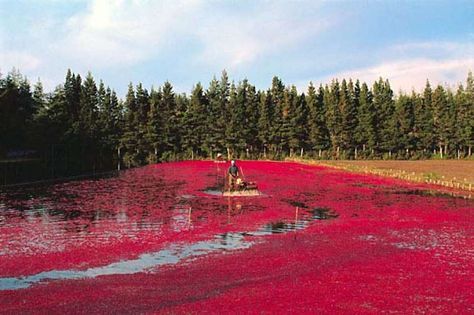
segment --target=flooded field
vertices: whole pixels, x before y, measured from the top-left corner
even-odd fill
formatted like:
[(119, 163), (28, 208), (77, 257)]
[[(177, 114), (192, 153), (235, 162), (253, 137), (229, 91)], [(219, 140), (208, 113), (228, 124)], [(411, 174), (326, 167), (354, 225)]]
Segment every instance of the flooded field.
[(125, 171), (113, 177), (5, 190), (0, 193), (0, 313), (137, 313), (160, 312), (166, 313), (279, 312), (371, 313), (389, 312), (408, 313), (472, 313), (474, 302), (472, 287), (474, 280), (474, 201), (434, 192), (429, 186), (348, 173), (327, 168), (290, 163), (266, 162), (239, 162), (247, 179), (258, 183), (261, 195), (252, 197), (221, 197), (220, 192), (227, 165), (205, 161), (161, 164)]

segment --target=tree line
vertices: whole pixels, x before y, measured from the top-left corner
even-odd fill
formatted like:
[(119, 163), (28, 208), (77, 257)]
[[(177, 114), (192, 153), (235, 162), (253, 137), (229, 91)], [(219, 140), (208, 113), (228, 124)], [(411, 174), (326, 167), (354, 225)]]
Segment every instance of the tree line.
[(232, 83), (224, 70), (219, 80), (214, 77), (206, 88), (200, 83), (196, 84), (189, 95), (175, 92), (170, 81), (157, 88), (146, 89), (142, 84), (130, 84), (125, 98), (121, 100), (113, 90), (101, 81), (97, 83), (91, 73), (84, 78), (68, 69), (64, 82), (49, 93), (45, 93), (40, 80), (31, 88), (29, 81), (15, 69), (5, 76), (0, 76), (0, 156), (4, 158), (27, 151), (76, 172), (94, 169), (107, 169), (120, 161), (128, 167), (168, 160), (215, 157), (218, 153), (235, 158), (253, 158), (281, 159), (288, 157), (300, 156), (323, 159), (413, 159), (436, 158), (470, 158), (474, 142), (474, 78), (470, 71), (465, 84), (460, 84), (454, 91), (441, 85), (433, 86), (427, 81), (422, 94), (413, 91), (395, 96), (388, 80), (380, 78), (370, 86), (357, 80), (333, 80), (330, 84), (316, 86), (311, 83), (303, 94), (294, 85), (286, 86), (279, 77), (274, 77), (268, 90), (259, 90), (247, 80)]

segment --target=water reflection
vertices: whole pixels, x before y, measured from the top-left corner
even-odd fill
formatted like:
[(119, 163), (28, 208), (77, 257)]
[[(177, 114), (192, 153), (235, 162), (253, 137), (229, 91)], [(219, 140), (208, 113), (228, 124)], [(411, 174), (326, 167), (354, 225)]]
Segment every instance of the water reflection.
[(318, 207), (313, 209), (312, 208), (311, 212), (313, 220), (328, 220), (337, 218), (340, 215), (331, 209), (323, 207)]
[[(295, 220), (292, 222), (286, 222), (282, 221), (266, 224), (254, 231), (236, 232), (232, 232), (215, 235), (213, 239), (201, 241), (189, 244), (183, 243), (175, 243), (166, 248), (159, 251), (140, 255), (138, 258), (116, 262), (105, 266), (91, 268), (84, 270), (55, 270), (24, 277), (16, 277), (0, 278), (0, 290), (13, 290), (27, 288), (32, 285), (37, 283), (54, 280), (67, 280), (91, 278), (108, 275), (116, 275), (133, 274), (143, 272), (153, 272), (154, 269), (164, 265), (173, 265), (187, 259), (197, 258), (214, 252), (233, 251), (245, 249), (249, 248), (260, 240), (250, 237), (260, 237), (291, 232), (304, 229), (309, 225), (311, 221), (316, 220), (335, 218), (335, 213), (326, 208), (316, 208), (317, 216), (300, 215), (300, 209), (296, 206), (295, 213)], [(189, 228), (192, 222), (191, 217), (192, 211), (191, 206), (187, 208), (177, 208), (178, 216), (174, 217), (172, 226), (178, 231), (182, 228)], [(332, 216), (327, 213), (332, 213)]]
[[(137, 170), (112, 179), (66, 183), (24, 191), (0, 192), (0, 258), (6, 258), (42, 255), (80, 249), (86, 246), (108, 246), (124, 239), (128, 242), (140, 242), (144, 236), (147, 242), (160, 246), (171, 240), (175, 242), (160, 251), (144, 254), (136, 258), (85, 270), (61, 270), (44, 272), (25, 277), (9, 278), (0, 278), (0, 290), (24, 288), (41, 281), (85, 278), (113, 274), (127, 274), (139, 272), (150, 272), (162, 265), (175, 263), (214, 252), (244, 249), (259, 241), (261, 237), (301, 230), (307, 227), (313, 221), (334, 218), (328, 209), (322, 208), (318, 211), (309, 207), (311, 196), (307, 196), (299, 203), (297, 196), (285, 201), (266, 195), (256, 198), (222, 198), (218, 182), (214, 185), (219, 192), (219, 196), (202, 196), (202, 187), (212, 187), (212, 178), (202, 186), (190, 186), (192, 181), (186, 182), (179, 177), (179, 173), (165, 174), (148, 167), (145, 171)], [(197, 231), (201, 237), (209, 240), (192, 243), (176, 242), (177, 238), (188, 239), (185, 233), (192, 233)], [(190, 172), (184, 170), (181, 175), (188, 181)], [(238, 232), (215, 234), (231, 228)], [(273, 213), (269, 220), (264, 212), (269, 210)]]
[(56, 270), (40, 273), (25, 277), (16, 277), (0, 278), (0, 290), (13, 290), (27, 288), (34, 284), (46, 281), (57, 280), (68, 280), (92, 278), (107, 275), (116, 275), (133, 274), (143, 272), (150, 272), (155, 268), (165, 265), (176, 264), (185, 259), (194, 258), (218, 251), (231, 251), (249, 248), (254, 242), (245, 240), (243, 233), (225, 233), (227, 234), (217, 235), (213, 240), (202, 241), (191, 244), (174, 244), (167, 248), (157, 252), (140, 255), (137, 259), (126, 260), (99, 267), (90, 268), (85, 270)]

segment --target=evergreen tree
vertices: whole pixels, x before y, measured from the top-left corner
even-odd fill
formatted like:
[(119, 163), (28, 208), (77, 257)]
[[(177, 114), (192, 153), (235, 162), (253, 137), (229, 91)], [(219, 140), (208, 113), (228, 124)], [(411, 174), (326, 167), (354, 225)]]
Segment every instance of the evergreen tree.
[(283, 101), (281, 105), (281, 124), (279, 136), (280, 140), (279, 146), (284, 153), (285, 156), (287, 151), (291, 157), (293, 148), (290, 148), (290, 138), (293, 138), (293, 128), (291, 120), (291, 116), (294, 110), (294, 100), (297, 96), (297, 93), (291, 91), (287, 88), (285, 88), (284, 93)]
[(37, 106), (32, 95), (29, 83), (19, 72), (13, 69), (0, 84), (0, 153), (5, 152), (12, 149), (16, 150), (21, 149), (28, 149), (30, 145), (28, 137), (29, 131), (32, 125), (34, 117), (37, 111)]
[(340, 96), (339, 101), (339, 110), (341, 114), (341, 135), (340, 133), (341, 146), (345, 151), (350, 150), (350, 156), (352, 156), (352, 150), (355, 146), (355, 139), (353, 135), (355, 129), (357, 125), (357, 115), (356, 98), (355, 94), (354, 87), (351, 80), (347, 85), (345, 78), (341, 84)]
[(442, 86), (438, 85), (434, 91), (432, 95), (433, 121), (435, 129), (435, 140), (439, 150), (440, 157), (443, 158), (447, 153), (449, 134), (448, 120), (450, 108), (449, 107), (446, 92)]
[(414, 108), (413, 99), (415, 98), (414, 91), (412, 97), (402, 94), (399, 96), (396, 102), (395, 115), (396, 115), (398, 130), (398, 148), (405, 151), (405, 158), (410, 158), (410, 152), (415, 149), (414, 124), (415, 126), (414, 113)]
[(34, 89), (32, 97), (33, 97), (33, 101), (35, 102), (35, 108), (38, 110), (45, 107), (47, 101), (46, 99), (46, 95), (45, 95), (42, 82), (39, 79), (35, 85), (34, 84)]
[(388, 157), (391, 158), (392, 152), (396, 149), (397, 143), (397, 122), (394, 114), (395, 110), (395, 106), (393, 98), (393, 92), (388, 81), (381, 78), (376, 82), (374, 83), (373, 90), (373, 102), (377, 117), (376, 122), (377, 148), (383, 152), (388, 153)]
[(152, 88), (150, 95), (150, 109), (148, 114), (147, 121), (146, 132), (144, 136), (147, 142), (153, 150), (153, 155), (148, 155), (148, 161), (153, 163), (158, 161), (158, 157), (162, 155), (165, 150), (164, 129), (163, 127), (165, 123), (163, 119), (162, 110), (161, 111), (162, 94), (160, 89), (156, 90)]
[(193, 158), (202, 154), (204, 136), (207, 128), (204, 123), (206, 120), (206, 101), (202, 85), (199, 82), (193, 89), (190, 100), (189, 106), (184, 118), (185, 135), (183, 139), (184, 148), (189, 152), (191, 157)]
[(137, 110), (137, 117), (138, 123), (137, 130), (136, 149), (138, 154), (139, 162), (143, 163), (145, 158), (151, 153), (152, 145), (147, 142), (147, 138), (146, 136), (148, 124), (148, 117), (150, 109), (150, 103), (148, 91), (139, 83), (136, 88), (135, 93), (135, 99)]
[(429, 156), (432, 150), (434, 145), (433, 128), (433, 119), (431, 107), (431, 103), (432, 91), (429, 82), (427, 81), (422, 98), (418, 95), (411, 95), (414, 103), (414, 135), (416, 143), (416, 147), (418, 151), (423, 151), (422, 156)]
[(307, 123), (308, 131), (309, 145), (312, 150), (318, 150), (318, 155), (321, 159), (322, 155), (322, 150), (328, 149), (330, 145), (329, 140), (329, 133), (327, 128), (325, 119), (324, 96), (324, 90), (322, 86), (318, 87), (320, 88), (317, 94), (312, 82), (310, 82), (306, 98), (306, 102), (308, 110), (308, 118)]
[(275, 76), (272, 80), (272, 85), (270, 91), (271, 95), (273, 120), (272, 119), (271, 138), (271, 144), (270, 146), (275, 155), (281, 154), (282, 149), (281, 145), (284, 141), (283, 136), (283, 117), (284, 97), (284, 93), (285, 89), (284, 85), (280, 79)]
[(295, 86), (286, 87), (278, 77), (273, 78), (270, 89), (260, 92), (247, 80), (231, 85), (225, 70), (220, 79), (213, 78), (205, 92), (200, 83), (194, 87), (191, 95), (175, 94), (170, 81), (149, 93), (141, 84), (129, 86), (124, 102), (120, 101), (115, 93), (101, 81), (97, 86), (90, 72), (83, 81), (81, 76), (68, 70), (63, 84), (50, 93), (45, 93), (40, 81), (31, 89), (29, 81), (14, 69), (5, 77), (0, 77), (0, 154), (2, 158), (9, 152), (31, 148), (37, 150), (50, 174), (57, 175), (77, 174), (98, 168), (110, 169), (119, 149), (119, 153), (128, 166), (181, 158), (213, 156), (228, 149), (229, 156), (250, 158), (262, 153), (264, 157), (281, 158), (288, 154), (294, 155), (303, 151), (323, 157), (324, 150), (331, 149), (334, 158), (351, 158), (352, 154), (365, 157), (389, 157), (396, 153), (397, 158), (429, 157), (434, 150), (444, 158), (472, 156), (474, 141), (474, 79), (472, 73), (468, 74), (466, 86), (460, 85), (456, 91), (439, 86), (433, 91), (428, 80), (422, 93), (401, 94), (395, 99), (388, 80), (378, 79), (370, 91), (366, 83), (336, 80), (318, 90), (310, 83), (306, 94), (299, 94)]
[[(376, 115), (372, 97), (372, 94), (369, 89), (366, 83), (363, 83), (360, 92), (358, 101), (359, 105), (358, 110), (358, 117), (357, 119), (358, 123), (356, 128), (354, 137), (357, 144), (362, 147), (362, 151), (364, 156), (371, 155), (371, 152), (376, 149), (376, 144), (377, 140), (376, 135)], [(366, 151), (368, 148), (369, 152)]]
[(222, 153), (225, 149), (225, 132), (227, 120), (226, 109), (228, 105), (229, 87), (228, 77), (226, 71), (224, 70), (219, 81), (214, 77), (210, 84), (206, 93), (206, 97), (209, 103), (208, 110), (209, 114), (207, 124), (209, 130), (205, 145), (208, 151), (212, 153)]
[(93, 141), (95, 137), (98, 126), (98, 106), (97, 108), (98, 100), (98, 89), (90, 71), (83, 83), (81, 92), (80, 101), (80, 105), (79, 122), (80, 130), (83, 136), (88, 140)]
[[(101, 145), (106, 152), (111, 155), (115, 156), (115, 150), (117, 150), (119, 145), (119, 137), (122, 132), (122, 110), (119, 101), (115, 92), (109, 88), (107, 88), (103, 96), (103, 107), (100, 113), (99, 119), (101, 128)], [(99, 88), (99, 95), (100, 95), (104, 92), (101, 92), (102, 88)], [(102, 99), (102, 96), (98, 97)]]
[(460, 105), (458, 109), (458, 116), (460, 124), (459, 128), (461, 129), (460, 133), (460, 137), (462, 145), (467, 148), (467, 154), (470, 158), (472, 155), (472, 149), (474, 146), (474, 77), (471, 71), (468, 74), (466, 85), (465, 100)]
[(340, 148), (341, 144), (342, 122), (342, 117), (339, 104), (340, 100), (340, 86), (338, 80), (333, 80), (330, 88), (326, 85), (324, 92), (324, 105), (326, 109), (326, 119), (329, 133), (334, 156), (339, 159)]
[(289, 116), (290, 118), (290, 130), (288, 142), (290, 149), (291, 154), (294, 154), (298, 149), (302, 155), (307, 147), (308, 140), (307, 125), (308, 113), (306, 101), (304, 94), (298, 95), (296, 87), (292, 86), (290, 91), (291, 99)]
[(247, 83), (240, 82), (236, 88), (233, 83), (230, 88), (230, 95), (228, 107), (228, 122), (226, 130), (226, 146), (234, 157), (239, 157), (246, 147), (245, 136), (245, 116), (246, 86)]
[(445, 118), (445, 131), (447, 142), (445, 149), (445, 153), (450, 157), (454, 157), (453, 153), (456, 153), (456, 149), (457, 149), (460, 141), (457, 137), (456, 129), (457, 121), (457, 105), (455, 101), (453, 92), (449, 88), (446, 93), (447, 97), (447, 105), (448, 109)]
[(206, 124), (209, 128), (209, 133), (208, 137), (206, 137), (204, 145), (206, 147), (207, 151), (211, 152), (211, 157), (214, 152), (222, 152), (224, 147), (225, 133), (222, 128), (223, 124), (221, 120), (223, 119), (222, 114), (220, 94), (220, 90), (219, 81), (214, 77), (210, 83), (208, 88), (206, 92), (206, 97), (209, 103), (209, 109), (208, 107), (209, 114), (207, 118)]
[(262, 92), (260, 95), (259, 109), (258, 128), (258, 139), (262, 147), (263, 153), (263, 157), (267, 159), (267, 151), (270, 144), (273, 138), (272, 135), (273, 107), (271, 92), (269, 89), (266, 93)]
[(125, 149), (124, 160), (129, 167), (133, 165), (138, 165), (139, 162), (138, 157), (139, 152), (137, 148), (138, 146), (138, 129), (139, 125), (138, 108), (134, 88), (130, 82), (128, 89), (125, 99), (124, 106), (125, 113), (124, 126), (124, 131), (120, 140), (120, 149)]
[(243, 124), (243, 136), (245, 140), (246, 157), (249, 158), (249, 152), (252, 153), (254, 149), (258, 147), (258, 127), (259, 107), (258, 105), (259, 101), (259, 97), (256, 91), (255, 86), (249, 84), (247, 80), (244, 80), (243, 87), (246, 92), (244, 101), (245, 113)]
[(160, 113), (162, 116), (162, 120), (164, 147), (164, 152), (172, 152), (174, 153), (179, 150), (180, 142), (180, 136), (177, 113), (176, 112), (176, 104), (175, 95), (173, 91), (173, 87), (170, 82), (166, 81), (162, 88), (160, 106)]
[(183, 156), (186, 152), (185, 144), (184, 143), (187, 132), (185, 127), (185, 123), (186, 115), (190, 106), (190, 101), (186, 94), (182, 92), (182, 94), (175, 94), (176, 110), (175, 114), (176, 116), (176, 124), (175, 128), (180, 132), (178, 132), (179, 140), (179, 146), (177, 149), (178, 158), (179, 157)]

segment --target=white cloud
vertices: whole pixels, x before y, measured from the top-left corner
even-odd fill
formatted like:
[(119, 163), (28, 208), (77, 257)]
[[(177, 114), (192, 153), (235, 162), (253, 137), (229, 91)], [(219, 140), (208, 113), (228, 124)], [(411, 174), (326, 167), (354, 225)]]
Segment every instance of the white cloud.
[(370, 85), (380, 77), (385, 79), (389, 79), (392, 89), (396, 92), (402, 91), (409, 92), (413, 89), (420, 92), (425, 86), (427, 78), (433, 86), (439, 84), (454, 87), (465, 81), (467, 74), (470, 70), (474, 70), (474, 43), (466, 42), (468, 43), (450, 42), (445, 41), (443, 42), (425, 42), (401, 44), (390, 47), (381, 53), (382, 56), (387, 56), (387, 60), (365, 67), (343, 71), (322, 79), (322, 82), (328, 82), (333, 78), (347, 78), (358, 79), (365, 82)]
[(157, 57), (168, 47), (184, 51), (190, 48), (185, 45), (189, 39), (197, 47), (191, 47), (195, 52), (192, 63), (206, 66), (213, 65), (221, 69), (226, 68), (232, 69), (252, 63), (258, 58), (289, 47), (320, 32), (330, 24), (328, 20), (314, 17), (303, 19), (289, 13), (294, 5), (290, 3), (274, 3), (261, 10), (254, 8), (240, 14), (237, 9), (226, 12), (221, 3), (213, 3), (200, 0), (184, 1), (118, 0), (93, 0), (87, 10), (72, 17), (67, 21), (65, 38), (57, 43), (56, 48), (67, 58), (92, 68), (105, 68), (120, 65), (131, 65)]
[[(37, 17), (33, 16), (27, 30), (21, 30), (15, 35), (7, 33), (7, 27), (3, 30), (0, 21), (0, 68), (4, 72), (15, 66), (31, 78), (39, 76), (51, 87), (63, 81), (67, 67), (82, 74), (89, 70), (100, 76), (110, 76), (105, 80), (127, 86), (119, 80), (134, 80), (133, 75), (142, 76), (146, 65), (153, 72), (172, 80), (186, 76), (189, 81), (226, 69), (237, 75), (247, 75), (255, 69), (264, 73), (271, 66), (271, 71), (280, 76), (279, 61), (283, 72), (291, 67), (293, 78), (297, 79), (298, 71), (306, 76), (313, 70), (313, 83), (328, 82), (334, 77), (358, 78), (370, 84), (380, 76), (389, 78), (395, 91), (423, 88), (427, 78), (434, 84), (463, 82), (469, 69), (474, 70), (474, 39), (472, 35), (462, 42), (446, 41), (418, 42), (408, 42), (385, 48), (376, 45), (371, 49), (350, 53), (343, 49), (344, 41), (328, 42), (327, 38), (317, 41), (323, 33), (331, 34), (350, 24), (350, 16), (340, 10), (330, 11), (321, 3), (292, 1), (239, 2), (235, 1), (177, 0), (90, 0), (79, 12), (58, 13), (38, 12)], [(317, 80), (318, 73), (327, 73), (333, 69), (345, 69)], [(123, 77), (117, 78), (125, 67), (129, 71), (137, 69), (137, 73), (124, 72)], [(306, 88), (308, 80), (302, 84), (296, 82), (296, 86)], [(305, 49), (311, 53), (297, 54)], [(183, 82), (172, 82), (179, 86)], [(354, 68), (348, 70), (348, 63)], [(60, 0), (47, 0), (53, 3)]]
[(323, 18), (316, 16), (295, 18), (296, 14), (292, 14), (294, 3), (274, 3), (263, 10), (252, 12), (252, 14), (225, 16), (213, 16), (204, 21), (204, 25), (197, 30), (197, 35), (204, 45), (203, 51), (198, 61), (209, 64), (218, 64), (220, 68), (232, 69), (250, 64), (260, 58), (276, 53), (281, 53), (301, 45), (301, 41), (312, 39), (336, 21), (329, 17)]
[(333, 76), (337, 78), (350, 78), (359, 79), (370, 84), (380, 77), (389, 79), (392, 89), (396, 92), (401, 91), (408, 92), (414, 89), (420, 92), (424, 87), (428, 78), (433, 85), (439, 84), (444, 85), (453, 85), (465, 81), (467, 74), (470, 69), (474, 69), (474, 58), (459, 59), (436, 60), (419, 58), (414, 59), (393, 61), (379, 64), (371, 67), (343, 72)]
[(0, 69), (3, 72), (8, 72), (13, 68), (20, 69), (23, 71), (28, 71), (28, 72), (32, 71), (37, 70), (41, 63), (40, 59), (33, 55), (26, 52), (20, 51), (0, 51), (0, 66), (4, 69)]
[(112, 67), (119, 65), (132, 65), (147, 60), (155, 55), (159, 55), (160, 51), (166, 44), (166, 40), (174, 36), (173, 32), (179, 28), (182, 21), (186, 21), (187, 17), (198, 5), (200, 1), (152, 1), (148, 0), (136, 1), (93, 0), (86, 11), (79, 13), (69, 19), (66, 24), (66, 37), (57, 43), (57, 48), (66, 58), (81, 64), (83, 68), (96, 69)]
[(451, 56), (467, 56), (471, 55), (474, 51), (474, 37), (469, 40), (464, 42), (444, 41), (411, 42), (395, 45), (390, 48), (394, 53), (403, 54), (423, 53), (440, 54), (444, 55), (448, 54)]

